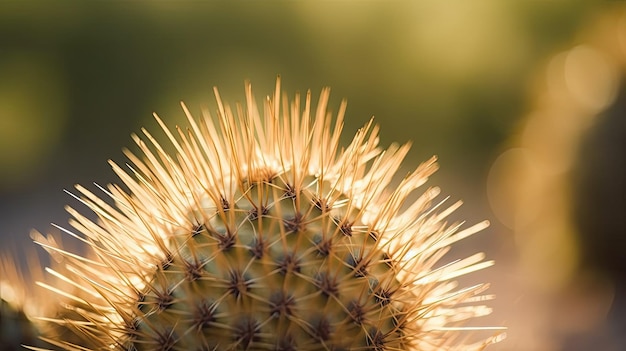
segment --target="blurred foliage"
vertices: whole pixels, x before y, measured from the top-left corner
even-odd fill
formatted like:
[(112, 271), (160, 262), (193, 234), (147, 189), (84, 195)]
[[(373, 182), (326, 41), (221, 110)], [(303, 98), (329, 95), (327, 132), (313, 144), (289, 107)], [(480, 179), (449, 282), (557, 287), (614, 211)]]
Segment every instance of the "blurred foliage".
[[(59, 172), (66, 166), (75, 179), (94, 174), (83, 169), (100, 169), (104, 159), (117, 155), (121, 146), (128, 144), (128, 134), (151, 121), (150, 112), (156, 111), (166, 119), (181, 115), (177, 100), (185, 100), (192, 110), (212, 102), (212, 86), (218, 86), (227, 100), (240, 98), (244, 79), (252, 80), (258, 94), (270, 93), (275, 75), (282, 74), (286, 91), (313, 89), (314, 94), (324, 85), (333, 87), (335, 100), (345, 97), (350, 100), (348, 128), (355, 129), (372, 115), (377, 116), (388, 140), (416, 140), (420, 159), (438, 152), (445, 162), (473, 173), (489, 162), (489, 150), (506, 136), (523, 106), (524, 77), (545, 53), (565, 41), (592, 5), (588, 2), (512, 3), (489, 0), (472, 6), (464, 2), (259, 2), (54, 2), (15, 1), (0, 4), (0, 67), (3, 71), (3, 98), (3, 123), (18, 125), (20, 131), (2, 144), (0, 161), (26, 153), (44, 153), (48, 161), (41, 161), (44, 156), (18, 157), (25, 163), (40, 160), (39, 170), (11, 163), (1, 169), (0, 190), (10, 192), (18, 185), (29, 187), (23, 177), (31, 172), (39, 173), (39, 182), (49, 181), (49, 171)], [(36, 60), (36, 66), (26, 76), (10, 65), (17, 54), (25, 67)], [(37, 137), (46, 142), (30, 143), (34, 121), (50, 135)], [(74, 166), (59, 164), (52, 151), (73, 162)], [(16, 104), (29, 106), (8, 114), (5, 110)], [(26, 85), (21, 91), (16, 84)]]

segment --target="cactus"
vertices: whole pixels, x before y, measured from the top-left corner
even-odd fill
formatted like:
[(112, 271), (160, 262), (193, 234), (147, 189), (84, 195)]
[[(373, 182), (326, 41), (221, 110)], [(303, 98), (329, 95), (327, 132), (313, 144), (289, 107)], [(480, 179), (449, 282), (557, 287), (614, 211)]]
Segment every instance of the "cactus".
[(80, 293), (73, 298), (84, 306), (77, 321), (58, 321), (72, 324), (94, 347), (57, 339), (56, 345), (68, 350), (407, 350), (480, 349), (502, 338), (498, 335), (471, 344), (460, 341), (464, 321), (487, 314), (491, 310), (475, 302), (485, 300), (486, 283), (458, 290), (453, 280), (458, 276), (490, 266), (481, 253), (444, 266), (437, 263), (451, 244), (488, 226), (486, 221), (460, 231), (460, 224), (449, 225), (443, 221), (460, 203), (445, 208), (434, 201), (440, 190), (431, 188), (406, 207), (407, 197), (438, 168), (434, 158), (417, 167), (393, 189), (390, 185), (410, 145), (393, 145), (383, 151), (378, 145), (378, 127), (371, 121), (360, 130), (346, 148), (339, 147), (345, 106), (343, 102), (334, 123), (327, 109), (329, 90), (324, 89), (314, 112), (309, 92), (302, 103), (298, 94), (290, 104), (282, 97), (278, 80), (274, 96), (266, 98), (260, 113), (250, 87), (246, 84), (246, 105), (232, 109), (222, 102), (217, 91), (217, 124), (208, 113), (197, 122), (183, 105), (190, 127), (173, 132), (155, 115), (171, 145), (163, 146), (145, 129), (144, 138), (132, 136), (144, 156), (125, 151), (131, 162), (127, 171), (111, 161), (112, 168), (126, 186), (99, 187), (115, 204), (103, 200), (86, 188), (78, 185), (76, 198), (98, 215), (95, 222), (70, 207), (72, 231), (65, 231), (90, 245), (93, 259), (55, 249), (68, 260), (66, 277)]

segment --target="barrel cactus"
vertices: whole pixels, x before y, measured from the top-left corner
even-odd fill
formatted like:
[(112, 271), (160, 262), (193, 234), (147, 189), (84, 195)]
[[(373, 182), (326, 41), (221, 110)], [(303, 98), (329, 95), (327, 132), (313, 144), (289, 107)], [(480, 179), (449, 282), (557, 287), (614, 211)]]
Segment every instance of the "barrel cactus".
[(437, 168), (436, 159), (427, 160), (394, 186), (390, 187), (410, 145), (393, 145), (383, 151), (378, 144), (378, 127), (371, 121), (358, 131), (348, 147), (340, 147), (345, 102), (334, 118), (327, 110), (329, 90), (324, 89), (315, 108), (310, 92), (289, 102), (277, 82), (276, 90), (259, 108), (247, 83), (245, 104), (233, 108), (223, 103), (216, 89), (217, 111), (215, 118), (207, 112), (197, 121), (183, 105), (190, 126), (171, 130), (155, 115), (164, 132), (167, 146), (143, 129), (143, 137), (133, 136), (142, 156), (125, 151), (130, 161), (126, 168), (110, 163), (124, 184), (99, 187), (108, 201), (79, 185), (75, 197), (98, 216), (95, 221), (68, 207), (73, 219), (67, 233), (86, 242), (93, 253), (89, 259), (57, 249), (68, 261), (66, 278), (81, 292), (74, 299), (88, 308), (76, 310), (82, 316), (75, 321), (64, 319), (58, 323), (74, 323), (90, 347), (58, 339), (55, 344), (67, 350), (463, 350), (480, 349), (502, 338), (495, 335), (477, 342), (464, 342), (465, 321), (491, 312), (481, 304), (486, 284), (459, 289), (454, 282), (455, 277), (490, 266), (481, 253), (443, 266), (439, 262), (449, 245), (487, 227), (487, 221), (459, 231), (461, 224), (447, 224), (444, 218), (460, 204), (445, 206), (435, 200), (439, 188), (429, 188), (410, 205), (406, 200)]

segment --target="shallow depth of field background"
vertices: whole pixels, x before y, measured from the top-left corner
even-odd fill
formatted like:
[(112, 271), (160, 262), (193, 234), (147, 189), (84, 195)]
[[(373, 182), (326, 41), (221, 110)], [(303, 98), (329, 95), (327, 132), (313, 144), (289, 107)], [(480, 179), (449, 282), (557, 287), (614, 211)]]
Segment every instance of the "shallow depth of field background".
[(490, 229), (457, 245), (447, 258), (451, 260), (481, 249), (498, 265), (462, 279), (465, 284), (491, 281), (495, 313), (475, 324), (509, 326), (508, 339), (490, 350), (623, 350), (626, 346), (626, 286), (622, 277), (626, 272), (625, 180), (626, 148), (626, 7), (619, 2), (573, 1), (485, 1), (475, 2), (336, 1), (314, 2), (94, 2), (0, 2), (0, 255), (12, 254), (23, 264), (31, 247), (30, 230), (55, 233), (49, 223), (67, 224), (66, 204), (85, 210), (61, 190), (80, 184), (116, 182), (106, 160), (125, 161), (121, 148), (133, 148), (130, 134), (144, 126), (161, 136), (151, 115), (154, 111), (171, 124), (184, 124), (181, 100), (198, 116), (204, 106), (214, 111), (213, 85), (230, 104), (242, 101), (244, 81), (251, 80), (258, 101), (273, 91), (277, 74), (281, 76), (284, 90), (291, 95), (310, 89), (316, 98), (324, 85), (332, 88), (331, 108), (336, 111), (342, 98), (348, 99), (344, 142), (373, 115), (382, 128), (382, 144), (413, 141), (413, 148), (406, 163), (407, 170), (436, 153), (442, 167), (428, 185), (439, 185), (455, 201), (462, 198), (466, 204), (452, 217), (472, 224), (486, 218), (492, 222)]

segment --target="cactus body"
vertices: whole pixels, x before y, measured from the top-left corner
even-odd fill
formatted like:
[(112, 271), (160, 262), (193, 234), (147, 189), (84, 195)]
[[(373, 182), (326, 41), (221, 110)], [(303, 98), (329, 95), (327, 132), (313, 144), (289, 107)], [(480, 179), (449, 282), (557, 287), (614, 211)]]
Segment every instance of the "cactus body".
[[(410, 339), (406, 324), (407, 311), (415, 303), (406, 298), (408, 288), (396, 279), (395, 272), (401, 268), (381, 250), (375, 233), (359, 222), (357, 210), (335, 210), (318, 199), (316, 180), (310, 179), (311, 187), (295, 190), (292, 179), (287, 173), (243, 182), (243, 193), (237, 192), (218, 209), (211, 208), (193, 226), (172, 235), (171, 254), (158, 267), (138, 303), (138, 309), (142, 314), (131, 334), (135, 347), (140, 350), (153, 350), (165, 342), (187, 350), (214, 349), (276, 349), (281, 350), (366, 349), (384, 345), (391, 349), (404, 349)], [(145, 345), (140, 340), (151, 341)]]
[[(127, 152), (132, 164), (127, 172), (112, 162), (113, 167), (130, 192), (114, 185), (101, 189), (116, 202), (111, 206), (83, 187), (76, 187), (83, 197), (76, 197), (96, 213), (100, 220), (95, 223), (71, 208), (72, 224), (94, 251), (94, 259), (85, 259), (65, 253), (72, 281), (81, 292), (79, 300), (90, 308), (83, 310), (84, 320), (74, 326), (101, 350), (406, 350), (479, 349), (499, 339), (492, 338), (470, 345), (454, 342), (461, 322), (490, 312), (487, 307), (457, 304), (477, 301), (486, 284), (458, 290), (452, 280), (457, 276), (492, 265), (480, 254), (433, 269), (450, 244), (486, 227), (486, 221), (458, 232), (458, 225), (448, 226), (443, 220), (458, 204), (439, 211), (432, 203), (439, 190), (429, 189), (411, 205), (405, 206), (407, 197), (438, 168), (433, 158), (406, 176), (396, 188), (388, 187), (409, 147), (393, 145), (383, 152), (378, 146), (378, 128), (371, 122), (360, 130), (345, 150), (338, 145), (345, 105), (341, 107), (334, 125), (326, 108), (329, 90), (324, 90), (314, 113), (308, 93), (302, 105), (298, 96), (291, 104), (281, 100), (279, 83), (273, 97), (265, 99), (262, 118), (248, 84), (245, 105), (232, 110), (218, 99), (217, 125), (208, 114), (198, 122), (189, 115), (190, 128), (173, 133), (157, 118), (176, 152), (170, 153), (145, 130), (148, 143), (135, 136), (143, 158)], [(77, 351), (79, 346), (60, 340), (58, 345)]]

